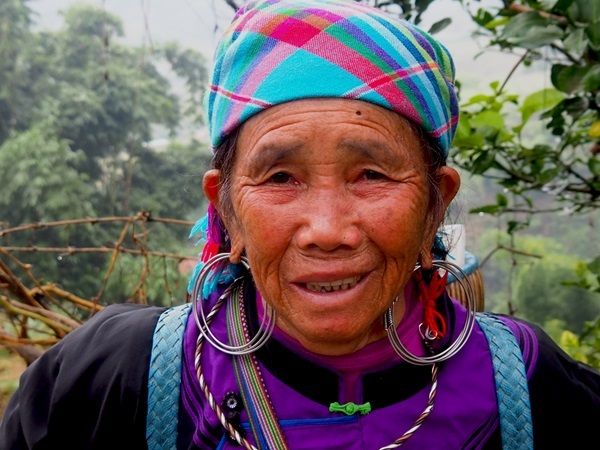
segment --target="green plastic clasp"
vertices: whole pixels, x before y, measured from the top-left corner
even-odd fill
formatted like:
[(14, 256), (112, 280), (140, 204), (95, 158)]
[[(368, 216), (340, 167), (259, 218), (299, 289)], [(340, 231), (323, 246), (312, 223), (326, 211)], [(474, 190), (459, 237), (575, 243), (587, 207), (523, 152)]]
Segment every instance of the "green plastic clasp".
[(337, 402), (330, 403), (329, 410), (331, 412), (336, 412), (343, 413), (347, 415), (353, 415), (359, 413), (363, 415), (368, 414), (371, 410), (371, 406), (369, 402), (359, 405), (352, 402), (341, 404)]

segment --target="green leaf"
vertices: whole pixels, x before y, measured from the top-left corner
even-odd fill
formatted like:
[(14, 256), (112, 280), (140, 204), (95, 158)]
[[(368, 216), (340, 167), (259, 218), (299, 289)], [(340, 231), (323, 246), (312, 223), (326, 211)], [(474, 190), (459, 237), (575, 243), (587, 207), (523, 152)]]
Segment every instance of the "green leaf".
[(584, 112), (588, 109), (589, 105), (589, 101), (585, 97), (575, 96), (577, 97), (568, 98), (562, 101), (557, 107), (560, 105), (564, 110), (572, 115), (578, 115)]
[(529, 223), (527, 222), (518, 221), (514, 220), (509, 220), (507, 223), (507, 233), (510, 235), (514, 234), (515, 232), (520, 230), (525, 229), (529, 226)]
[(568, 8), (570, 7), (574, 0), (558, 0), (554, 6), (555, 12), (556, 12), (563, 15), (566, 13)]
[(494, 15), (493, 15), (488, 11), (482, 8), (479, 8), (476, 13), (473, 17), (473, 20), (479, 25), (483, 27), (485, 27), (487, 23), (488, 23), (494, 19)]
[(496, 111), (485, 110), (481, 112), (473, 115), (470, 122), (472, 127), (480, 128), (489, 127), (495, 130), (502, 130), (505, 126), (504, 119), (500, 113)]
[(591, 47), (595, 50), (600, 50), (600, 3), (596, 0), (575, 0), (568, 9), (567, 14), (572, 21), (581, 24), (587, 24), (586, 33)]
[(505, 27), (499, 39), (513, 46), (517, 46), (528, 49), (535, 49), (550, 44), (563, 36), (563, 31), (549, 20), (542, 17), (536, 12), (528, 12), (518, 14), (512, 17)]
[(590, 66), (569, 66), (561, 64), (554, 64), (551, 70), (551, 79), (554, 86), (560, 91), (568, 93), (573, 93), (584, 90), (591, 91), (597, 89), (600, 85), (600, 65)]
[(469, 106), (476, 104), (482, 103), (483, 104), (489, 103), (489, 101), (494, 99), (494, 97), (483, 94), (479, 94), (472, 96), (466, 103), (462, 105), (463, 108)]
[(539, 173), (538, 177), (538, 181), (543, 184), (545, 184), (556, 178), (559, 174), (560, 170), (556, 168), (551, 168), (543, 171)]
[(600, 256), (599, 256), (594, 259), (594, 260), (587, 264), (588, 269), (593, 273), (597, 274), (595, 275), (600, 275)]
[(475, 174), (482, 174), (486, 172), (494, 163), (495, 159), (495, 153), (491, 150), (485, 150), (479, 152), (478, 156), (473, 160), (471, 167), (471, 171)]
[(596, 0), (574, 0), (574, 1), (568, 11), (569, 17), (577, 22), (586, 23), (591, 25), (600, 22), (600, 3)]
[(451, 24), (452, 21), (451, 18), (444, 18), (432, 24), (428, 31), (431, 34), (435, 34), (441, 31)]
[(596, 157), (592, 157), (594, 158), (590, 158), (588, 162), (588, 166), (593, 175), (597, 177), (600, 177), (600, 160)]
[(584, 52), (588, 44), (588, 39), (585, 34), (585, 30), (583, 28), (579, 28), (573, 32), (569, 33), (564, 41), (564, 45), (565, 49), (571, 53), (574, 57), (580, 58)]
[(510, 17), (500, 17), (485, 23), (485, 28), (492, 30), (500, 26), (502, 26), (508, 23), (510, 19)]
[(522, 116), (522, 122), (526, 123), (532, 115), (538, 112), (554, 108), (565, 96), (564, 94), (552, 88), (547, 88), (533, 93), (526, 97), (520, 109)]
[(459, 121), (459, 122), (453, 143), (456, 147), (463, 148), (475, 148), (479, 147), (484, 144), (484, 139), (482, 135), (474, 133), (471, 127), (470, 122), (468, 116), (463, 115)]
[(507, 142), (512, 141), (513, 137), (514, 137), (514, 133), (510, 132), (505, 129), (501, 129), (498, 134), (496, 138), (496, 143), (503, 143)]
[(600, 63), (589, 68), (588, 72), (584, 76), (582, 81), (584, 90), (588, 92), (592, 92), (597, 91), (600, 87)]
[(586, 33), (589, 40), (590, 47), (597, 51), (600, 50), (600, 22), (595, 22), (591, 24), (586, 28)]
[(501, 193), (497, 193), (496, 198), (496, 199), (498, 206), (502, 207), (506, 207), (508, 204), (508, 199), (505, 195)]

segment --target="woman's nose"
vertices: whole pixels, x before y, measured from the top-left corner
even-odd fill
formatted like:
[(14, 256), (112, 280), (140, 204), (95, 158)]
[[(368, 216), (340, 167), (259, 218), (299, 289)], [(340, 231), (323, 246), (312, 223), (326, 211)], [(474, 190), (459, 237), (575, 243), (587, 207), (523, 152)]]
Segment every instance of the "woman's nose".
[(300, 213), (302, 217), (302, 225), (298, 231), (297, 240), (299, 246), (304, 249), (317, 249), (330, 252), (339, 249), (355, 249), (360, 246), (361, 234), (357, 218), (356, 204), (344, 192), (333, 190), (321, 190), (309, 196)]

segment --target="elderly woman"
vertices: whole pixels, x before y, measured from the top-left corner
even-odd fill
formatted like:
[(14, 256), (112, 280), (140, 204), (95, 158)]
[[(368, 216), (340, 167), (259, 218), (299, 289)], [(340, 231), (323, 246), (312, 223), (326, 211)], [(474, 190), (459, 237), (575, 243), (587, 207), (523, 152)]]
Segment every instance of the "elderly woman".
[[(204, 176), (204, 191), (210, 202), (208, 217), (196, 229), (206, 234), (202, 262), (190, 285), (193, 307), (163, 308), (118, 305), (107, 308), (46, 353), (26, 371), (6, 413), (0, 436), (1, 449), (215, 448), (306, 449), (448, 449), (577, 448), (593, 436), (600, 417), (600, 375), (564, 355), (538, 327), (507, 317), (475, 314), (468, 284), (458, 267), (442, 259), (445, 252), (435, 235), (444, 213), (460, 186), (459, 174), (444, 164), (458, 119), (452, 60), (443, 46), (418, 28), (364, 5), (342, 0), (263, 0), (251, 2), (238, 13), (219, 46), (206, 104), (215, 164)], [(467, 308), (444, 293), (449, 272), (464, 287)]]

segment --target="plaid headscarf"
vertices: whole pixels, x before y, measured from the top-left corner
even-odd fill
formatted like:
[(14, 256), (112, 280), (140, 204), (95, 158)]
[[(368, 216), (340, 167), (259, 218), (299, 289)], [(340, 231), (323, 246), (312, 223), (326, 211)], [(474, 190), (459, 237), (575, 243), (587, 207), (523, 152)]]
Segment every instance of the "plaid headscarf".
[[(454, 66), (448, 50), (428, 34), (411, 24), (372, 7), (349, 0), (252, 0), (239, 10), (221, 40), (216, 52), (213, 75), (206, 99), (206, 106), (211, 143), (214, 149), (221, 144), (224, 138), (252, 116), (272, 106), (299, 99), (314, 98), (345, 98), (366, 101), (396, 112), (421, 127), (446, 157), (458, 122), (458, 105), (454, 82)], [(213, 205), (192, 230), (192, 236), (201, 235), (205, 243), (202, 262), (223, 250), (223, 226)], [(214, 283), (223, 282), (235, 275), (219, 274), (214, 277)], [(201, 262), (190, 279), (190, 291), (201, 266)], [(206, 291), (211, 291), (215, 284), (210, 282), (205, 285)]]
[(458, 120), (458, 107), (454, 84), (454, 66), (448, 51), (428, 34), (407, 22), (393, 17), (375, 8), (349, 0), (252, 0), (239, 10), (217, 48), (213, 75), (207, 98), (207, 110), (212, 146), (217, 147), (227, 135), (255, 114), (271, 106), (299, 99), (329, 97), (363, 100), (396, 112), (420, 126), (447, 156)]

